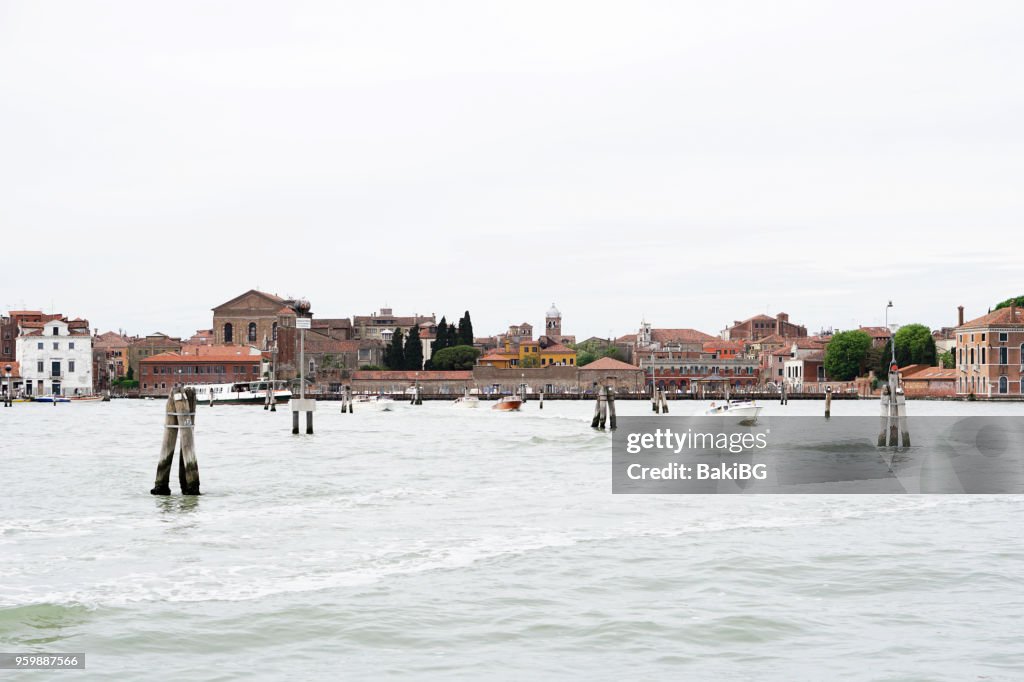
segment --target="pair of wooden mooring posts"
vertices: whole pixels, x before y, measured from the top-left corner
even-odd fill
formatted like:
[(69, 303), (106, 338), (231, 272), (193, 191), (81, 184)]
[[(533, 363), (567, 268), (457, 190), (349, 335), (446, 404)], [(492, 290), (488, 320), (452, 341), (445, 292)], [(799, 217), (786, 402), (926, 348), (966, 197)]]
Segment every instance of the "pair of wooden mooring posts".
[(164, 431), (154, 488), (149, 492), (154, 495), (170, 495), (169, 479), (175, 448), (180, 436), (179, 469), (179, 482), (183, 495), (200, 495), (200, 481), (195, 448), (194, 430), (196, 411), (196, 394), (193, 388), (174, 387), (171, 392), (166, 403)]
[(883, 387), (880, 404), (881, 410), (880, 420), (881, 426), (877, 444), (880, 447), (908, 447), (912, 444), (907, 425), (906, 400), (903, 392), (898, 390), (898, 374), (894, 366), (890, 371), (888, 384)]
[(412, 387), (413, 390), (411, 399), (410, 400), (410, 405), (422, 405), (422, 397), (420, 383), (419, 385), (418, 380)]
[(611, 430), (617, 429), (614, 392), (609, 385), (598, 388), (595, 382), (597, 397), (591, 426), (596, 429), (603, 430), (607, 427)]
[(652, 388), (652, 409), (655, 414), (666, 414), (669, 412), (666, 393), (664, 388)]
[(346, 385), (342, 388), (341, 395), (341, 413), (344, 414), (348, 413), (349, 414), (353, 413), (353, 403), (351, 389), (350, 385)]

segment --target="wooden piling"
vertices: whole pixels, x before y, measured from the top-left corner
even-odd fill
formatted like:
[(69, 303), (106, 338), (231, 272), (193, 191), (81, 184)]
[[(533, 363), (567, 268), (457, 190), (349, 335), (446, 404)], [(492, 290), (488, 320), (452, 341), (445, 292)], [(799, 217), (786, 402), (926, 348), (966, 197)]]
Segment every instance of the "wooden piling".
[(784, 405), (788, 404), (787, 389), (785, 381), (782, 381), (780, 385), (780, 405)]
[(832, 391), (831, 385), (830, 387), (826, 387), (825, 400), (825, 417), (826, 419), (830, 418), (831, 409)]
[(544, 393), (542, 390), (539, 395), (539, 409), (543, 410), (544, 404)]
[(606, 386), (605, 389), (606, 401), (608, 416), (608, 427), (613, 431), (617, 428), (616, 413), (614, 395), (614, 391), (610, 386)]
[(595, 397), (595, 407), (591, 425), (595, 429), (603, 429), (604, 425), (602, 422), (602, 414), (603, 398), (604, 398), (595, 381), (593, 385)]
[(880, 417), (881, 429), (878, 439), (878, 447), (910, 447), (911, 441), (907, 425), (905, 396), (899, 391), (899, 384), (898, 371), (894, 361), (889, 376), (889, 383), (883, 387), (880, 403), (881, 411)]
[(292, 415), (292, 434), (299, 434), (299, 414), (298, 410), (293, 410)]
[(169, 395), (165, 408), (165, 417), (164, 432), (154, 487), (150, 492), (154, 495), (170, 495), (169, 478), (179, 431), (181, 431), (179, 459), (179, 484), (184, 495), (200, 495), (200, 483), (194, 436), (196, 397), (194, 389), (176, 386)]

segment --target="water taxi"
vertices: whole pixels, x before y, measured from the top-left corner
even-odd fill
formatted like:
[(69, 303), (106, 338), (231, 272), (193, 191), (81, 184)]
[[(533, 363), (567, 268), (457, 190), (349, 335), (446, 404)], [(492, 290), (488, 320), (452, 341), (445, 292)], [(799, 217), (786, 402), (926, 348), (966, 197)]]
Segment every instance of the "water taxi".
[(499, 411), (519, 411), (523, 402), (520, 398), (513, 396), (504, 396), (493, 405), (491, 409)]
[(271, 382), (265, 380), (259, 381), (224, 384), (190, 384), (185, 387), (195, 389), (197, 403), (208, 404), (212, 400), (214, 404), (265, 404), (267, 397), (268, 388), (272, 383), (273, 398), (275, 402), (286, 402), (291, 399), (292, 393), (287, 387), (287, 382), (282, 380)]

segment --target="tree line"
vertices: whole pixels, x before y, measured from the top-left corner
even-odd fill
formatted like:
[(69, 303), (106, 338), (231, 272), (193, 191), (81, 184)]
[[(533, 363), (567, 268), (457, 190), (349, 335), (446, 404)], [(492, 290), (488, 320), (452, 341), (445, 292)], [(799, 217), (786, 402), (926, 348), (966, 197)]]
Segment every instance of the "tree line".
[(469, 311), (465, 312), (458, 322), (448, 323), (444, 315), (438, 324), (435, 339), (431, 344), (431, 359), (424, 363), (422, 342), (418, 325), (413, 325), (407, 335), (400, 329), (396, 329), (384, 352), (383, 363), (388, 370), (406, 370), (435, 369), (439, 370), (460, 369), (471, 369), (479, 355), (479, 351), (473, 347), (474, 339), (472, 323)]

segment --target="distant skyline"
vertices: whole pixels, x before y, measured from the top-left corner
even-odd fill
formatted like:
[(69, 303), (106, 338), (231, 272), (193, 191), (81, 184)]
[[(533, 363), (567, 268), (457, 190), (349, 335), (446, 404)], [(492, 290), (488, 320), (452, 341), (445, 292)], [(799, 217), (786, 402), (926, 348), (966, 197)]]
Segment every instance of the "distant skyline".
[(657, 327), (693, 327), (714, 335), (735, 319), (784, 311), (810, 331), (880, 324), (890, 298), (892, 322), (952, 326), (961, 303), (969, 320), (1009, 296), (1024, 294), (1024, 264), (1016, 250), (1024, 209), (1024, 86), (1018, 72), (1024, 53), (1018, 34), (1024, 11), (1019, 3), (629, 3), (242, 3), (30, 2), (0, 1), (0, 217), (4, 252), (0, 304), (85, 316), (95, 328), (186, 335), (211, 324), (211, 308), (251, 288), (309, 298), (317, 316), (348, 317), (390, 306), (398, 313), (472, 314), (477, 334), (491, 334), (523, 320), (538, 326), (553, 300), (562, 310), (567, 334), (602, 337), (634, 332), (643, 316)]

